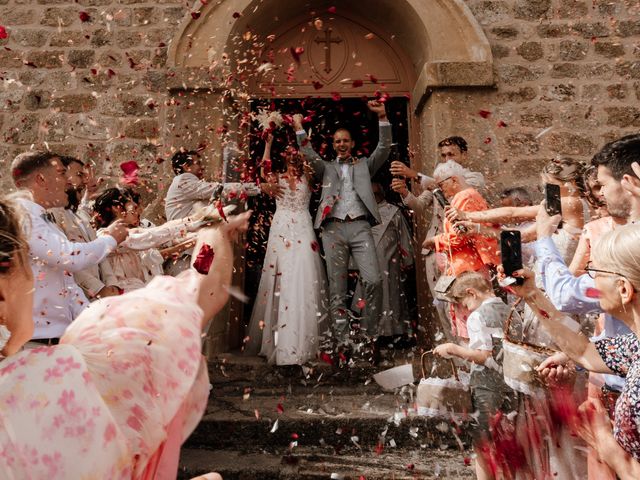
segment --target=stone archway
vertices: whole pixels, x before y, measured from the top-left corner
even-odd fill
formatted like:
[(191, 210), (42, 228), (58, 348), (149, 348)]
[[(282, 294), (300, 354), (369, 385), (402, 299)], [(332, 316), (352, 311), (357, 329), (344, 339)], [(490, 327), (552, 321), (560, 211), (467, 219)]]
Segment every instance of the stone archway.
[[(223, 126), (243, 150), (247, 105), (251, 96), (329, 96), (336, 92), (344, 96), (372, 95), (381, 86), (367, 74), (378, 78), (390, 95), (409, 95), (413, 116), (410, 120), (410, 142), (417, 153), (414, 168), (430, 170), (435, 162), (435, 144), (439, 138), (449, 135), (452, 122), (448, 113), (453, 107), (445, 94), (452, 88), (467, 91), (471, 88), (494, 86), (493, 61), (488, 40), (463, 0), (380, 0), (374, 3), (351, 0), (344, 0), (334, 7), (328, 1), (268, 0), (222, 0), (215, 3), (198, 1), (170, 47), (168, 61), (173, 73), (170, 88), (174, 98), (185, 104), (186, 108), (167, 110), (165, 136), (167, 145), (194, 147), (205, 142), (210, 146), (205, 156), (213, 167), (222, 165), (221, 141), (216, 129)], [(241, 305), (233, 304), (214, 325), (212, 349), (218, 351), (241, 340), (232, 333), (237, 326)], [(423, 270), (418, 277), (418, 288), (426, 293), (426, 277)], [(296, 60), (294, 80), (287, 78), (287, 66)], [(421, 312), (426, 314), (427, 296), (421, 295)], [(276, 68), (257, 73), (265, 63), (270, 63)], [(174, 133), (189, 130), (187, 145), (185, 135)], [(419, 225), (418, 234), (424, 233), (424, 225)], [(363, 81), (356, 89), (353, 80)]]

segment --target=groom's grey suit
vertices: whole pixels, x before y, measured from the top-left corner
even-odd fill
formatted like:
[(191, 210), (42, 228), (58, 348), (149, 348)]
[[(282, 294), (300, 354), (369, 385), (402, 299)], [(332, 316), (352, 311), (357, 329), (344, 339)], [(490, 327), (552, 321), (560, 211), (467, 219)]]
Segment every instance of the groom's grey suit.
[(348, 320), (346, 299), (348, 266), (350, 255), (352, 255), (359, 270), (365, 296), (365, 308), (361, 327), (370, 336), (377, 335), (382, 306), (381, 276), (376, 255), (375, 245), (370, 226), (380, 224), (380, 216), (371, 185), (371, 178), (385, 163), (389, 155), (392, 138), (391, 125), (383, 120), (379, 127), (379, 143), (370, 157), (352, 158), (346, 163), (342, 163), (337, 159), (331, 162), (324, 161), (312, 148), (304, 131), (296, 131), (299, 148), (313, 168), (316, 176), (322, 180), (322, 195), (315, 222), (315, 228), (322, 227), (321, 236), (326, 259), (330, 293), (330, 307), (334, 333), (338, 342), (346, 341), (348, 334)]

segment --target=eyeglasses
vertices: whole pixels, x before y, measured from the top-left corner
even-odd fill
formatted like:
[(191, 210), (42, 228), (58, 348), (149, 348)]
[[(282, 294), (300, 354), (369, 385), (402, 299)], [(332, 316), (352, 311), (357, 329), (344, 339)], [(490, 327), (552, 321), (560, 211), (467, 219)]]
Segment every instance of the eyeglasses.
[(454, 177), (453, 176), (449, 176), (439, 181), (435, 182), (439, 187), (445, 182), (450, 179)]
[(627, 278), (623, 274), (616, 272), (605, 270), (594, 268), (590, 266), (592, 262), (588, 262), (584, 270), (592, 279), (596, 279), (596, 274), (599, 273), (610, 274), (619, 276)]

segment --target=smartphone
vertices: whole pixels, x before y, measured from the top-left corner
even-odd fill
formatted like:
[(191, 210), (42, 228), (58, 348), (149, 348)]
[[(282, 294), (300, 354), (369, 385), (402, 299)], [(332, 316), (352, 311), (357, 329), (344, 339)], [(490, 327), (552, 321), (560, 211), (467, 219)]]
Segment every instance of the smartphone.
[(561, 214), (561, 205), (560, 186), (553, 184), (545, 184), (545, 208), (548, 215), (551, 216)]
[(523, 279), (511, 277), (514, 272), (523, 268), (522, 258), (521, 235), (520, 231), (514, 230), (501, 231), (500, 237), (501, 253), (502, 266), (503, 265), (505, 275), (514, 279), (516, 281), (511, 283), (515, 283), (519, 285), (523, 284)]
[(440, 188), (435, 188), (432, 193), (442, 208), (444, 208), (450, 205), (444, 194)]

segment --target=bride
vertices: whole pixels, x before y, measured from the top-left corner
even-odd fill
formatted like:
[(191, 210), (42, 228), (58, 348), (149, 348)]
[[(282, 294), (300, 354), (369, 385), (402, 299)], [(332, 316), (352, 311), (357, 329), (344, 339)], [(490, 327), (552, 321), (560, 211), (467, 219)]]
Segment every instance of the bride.
[(277, 183), (283, 187), (283, 196), (276, 200), (276, 209), (271, 224), (260, 283), (249, 326), (249, 335), (245, 352), (249, 354), (265, 356), (269, 363), (279, 365), (300, 365), (316, 357), (318, 349), (318, 334), (322, 331), (327, 314), (327, 282), (309, 210), (311, 191), (309, 184), (313, 173), (297, 150), (289, 146), (283, 154), (286, 164), (286, 171), (279, 174), (269, 172), (273, 135), (268, 134), (263, 157), (263, 170), (268, 181)]

